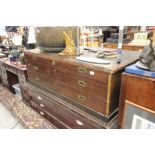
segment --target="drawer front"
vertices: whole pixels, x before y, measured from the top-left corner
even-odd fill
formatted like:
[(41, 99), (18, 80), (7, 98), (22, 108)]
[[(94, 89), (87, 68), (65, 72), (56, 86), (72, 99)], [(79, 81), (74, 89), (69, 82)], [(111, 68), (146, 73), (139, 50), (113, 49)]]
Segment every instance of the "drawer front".
[(53, 67), (55, 63), (55, 62), (49, 59), (45, 59), (35, 55), (29, 56), (31, 55), (27, 55), (26, 57), (27, 61), (26, 62), (28, 70), (33, 70), (37, 71), (42, 74), (46, 74), (46, 75), (51, 73), (51, 71), (52, 73), (54, 69)]
[(51, 88), (52, 87), (53, 88), (54, 87), (54, 83), (55, 81), (53, 79), (46, 75), (38, 73), (37, 71), (28, 70), (28, 79), (36, 83), (37, 84), (42, 85), (46, 87)]
[(7, 70), (15, 74), (17, 74), (17, 69), (14, 67), (6, 64), (6, 70)]
[(29, 93), (31, 94), (31, 101), (35, 102), (38, 106), (48, 112), (60, 121), (67, 125), (70, 128), (101, 128), (100, 126), (84, 117), (73, 112), (66, 108), (50, 98), (46, 96), (45, 95), (35, 91), (31, 89), (29, 89)]
[(60, 82), (59, 81), (64, 83), (69, 86), (78, 90), (82, 92), (87, 92), (85, 93), (90, 94), (92, 92), (97, 96), (101, 96), (105, 98), (107, 97), (107, 84), (103, 82), (101, 82), (94, 80), (85, 77), (72, 75), (73, 74), (68, 75), (68, 73), (64, 73), (57, 71), (56, 70), (54, 78), (56, 82)]
[(88, 79), (102, 82), (107, 83), (108, 83), (108, 75), (110, 74), (103, 72), (97, 71), (89, 69), (85, 67), (72, 65), (73, 64), (68, 64), (61, 62), (56, 62), (55, 65), (55, 72), (59, 71), (58, 72), (69, 74), (67, 75), (71, 76), (69, 75), (74, 75), (78, 77), (80, 77), (78, 76), (86, 78)]
[(48, 62), (47, 64), (47, 62), (43, 64), (42, 63), (38, 64), (34, 64), (33, 62), (33, 64), (29, 64), (27, 67), (27, 69), (30, 73), (31, 70), (31, 72), (35, 71), (39, 73), (47, 76), (51, 76), (54, 72), (54, 69), (52, 65)]
[(55, 126), (60, 129), (67, 129), (67, 127), (61, 122), (50, 114), (48, 113), (37, 105), (37, 104), (32, 101), (30, 101), (30, 106), (35, 110), (41, 115), (47, 119), (49, 121)]
[(106, 106), (107, 102), (106, 98), (98, 96), (94, 96), (95, 92), (91, 91), (90, 90), (88, 94), (86, 91), (80, 91), (74, 88), (68, 86), (64, 83), (60, 82), (57, 83), (56, 81), (55, 86), (56, 92), (57, 90), (60, 94), (64, 94), (63, 95), (68, 97), (78, 102), (79, 103), (83, 104), (83, 105), (88, 107), (105, 115), (106, 113)]

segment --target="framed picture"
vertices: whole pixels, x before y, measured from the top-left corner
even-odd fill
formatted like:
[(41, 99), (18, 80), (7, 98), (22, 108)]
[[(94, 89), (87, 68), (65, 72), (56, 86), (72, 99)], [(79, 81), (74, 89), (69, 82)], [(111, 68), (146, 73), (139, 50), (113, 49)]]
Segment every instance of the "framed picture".
[(151, 110), (140, 106), (128, 101), (125, 101), (125, 107), (123, 123), (123, 128), (126, 129), (155, 129), (155, 112)]

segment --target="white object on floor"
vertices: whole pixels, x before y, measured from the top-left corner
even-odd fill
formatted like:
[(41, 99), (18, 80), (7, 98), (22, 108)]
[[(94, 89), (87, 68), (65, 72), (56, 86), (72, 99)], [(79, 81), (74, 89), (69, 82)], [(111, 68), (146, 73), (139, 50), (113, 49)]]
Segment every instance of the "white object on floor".
[(93, 57), (79, 56), (80, 57), (76, 57), (76, 59), (87, 62), (95, 63), (102, 64), (109, 64), (110, 62), (110, 61), (97, 58)]
[(6, 107), (1, 103), (0, 104), (0, 129), (24, 129), (24, 127), (20, 124), (18, 119), (16, 119)]
[(19, 83), (15, 84), (11, 86), (15, 89), (16, 94), (15, 95), (20, 99), (22, 99), (21, 95), (21, 91)]

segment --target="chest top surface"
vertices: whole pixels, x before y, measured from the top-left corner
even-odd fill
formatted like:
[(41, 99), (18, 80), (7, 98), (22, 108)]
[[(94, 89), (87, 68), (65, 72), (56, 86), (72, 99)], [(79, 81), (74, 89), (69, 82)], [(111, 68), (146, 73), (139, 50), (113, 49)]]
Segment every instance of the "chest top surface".
[[(57, 62), (65, 63), (67, 64), (84, 67), (95, 70), (99, 71), (103, 71), (109, 73), (114, 73), (120, 70), (121, 70), (126, 67), (126, 66), (131, 64), (135, 62), (139, 59), (140, 53), (141, 52), (125, 51), (123, 50), (122, 52), (121, 63), (118, 64), (116, 58), (112, 59), (109, 59), (110, 63), (111, 64), (100, 64), (84, 62), (79, 60), (77, 60), (75, 56), (61, 56), (57, 54), (59, 53), (50, 53), (41, 51), (38, 49), (32, 49), (34, 50), (29, 50), (25, 51), (25, 54), (41, 57), (48, 60), (55, 60)], [(82, 56), (94, 57), (95, 55), (96, 54), (91, 52), (85, 51), (84, 50), (84, 54)]]

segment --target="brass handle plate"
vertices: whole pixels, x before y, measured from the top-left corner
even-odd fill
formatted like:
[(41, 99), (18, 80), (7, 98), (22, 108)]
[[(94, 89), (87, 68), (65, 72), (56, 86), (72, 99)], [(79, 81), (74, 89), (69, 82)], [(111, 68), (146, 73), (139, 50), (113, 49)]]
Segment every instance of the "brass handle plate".
[(87, 69), (83, 67), (78, 67), (78, 71), (81, 73), (86, 73)]
[(38, 66), (34, 66), (33, 69), (38, 70), (39, 70)]
[(87, 86), (86, 85), (85, 81), (81, 80), (78, 80), (78, 84), (83, 87)]
[(87, 98), (81, 95), (79, 95), (79, 99), (82, 101), (85, 101), (86, 99)]

